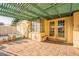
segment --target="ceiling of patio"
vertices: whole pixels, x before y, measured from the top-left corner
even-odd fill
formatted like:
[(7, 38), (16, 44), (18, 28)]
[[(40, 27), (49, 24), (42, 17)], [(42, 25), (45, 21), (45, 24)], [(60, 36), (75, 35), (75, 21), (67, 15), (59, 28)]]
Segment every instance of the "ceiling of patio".
[(42, 17), (43, 18), (52, 19), (62, 17), (68, 16), (73, 15), (71, 14), (75, 11), (78, 11), (79, 9), (79, 4), (77, 3), (47, 3), (49, 4), (45, 3), (40, 3), (36, 4), (30, 3), (0, 3), (0, 15), (5, 16), (11, 17), (19, 19), (29, 19), (29, 20), (33, 19), (37, 19)]

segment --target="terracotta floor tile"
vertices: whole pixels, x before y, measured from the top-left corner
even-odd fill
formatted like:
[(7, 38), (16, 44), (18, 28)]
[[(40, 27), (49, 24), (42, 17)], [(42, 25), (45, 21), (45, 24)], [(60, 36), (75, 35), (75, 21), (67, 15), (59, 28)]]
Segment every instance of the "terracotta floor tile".
[[(15, 54), (22, 56), (29, 56), (29, 55), (33, 56), (37, 55), (38, 56), (60, 56), (58, 55), (63, 56), (68, 56), (66, 55), (70, 56), (75, 55), (73, 56), (78, 55), (79, 55), (79, 49), (77, 48), (75, 48), (71, 45), (66, 45), (53, 43), (43, 42), (32, 41), (34, 42), (30, 41), (32, 40), (21, 40), (20, 43), (22, 41), (22, 44), (16, 44), (15, 42), (15, 45), (12, 41), (13, 45), (4, 44), (3, 46), (4, 46), (8, 47), (2, 50)], [(23, 41), (27, 41), (25, 42), (23, 44)], [(29, 44), (29, 42), (30, 42), (30, 43)]]

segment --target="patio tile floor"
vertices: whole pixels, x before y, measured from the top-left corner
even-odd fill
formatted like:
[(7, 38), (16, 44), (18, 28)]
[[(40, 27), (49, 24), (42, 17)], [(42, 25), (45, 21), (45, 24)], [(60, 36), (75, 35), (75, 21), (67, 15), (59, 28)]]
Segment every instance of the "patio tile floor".
[[(74, 48), (72, 45), (60, 44), (55, 43), (51, 42), (52, 43), (48, 42), (40, 42), (29, 40), (22, 40), (18, 41), (23, 43), (20, 44), (18, 44), (14, 42), (9, 42), (14, 44), (10, 45), (8, 44), (4, 44), (2, 45), (7, 47), (1, 50), (0, 51), (6, 52), (12, 54), (20, 56), (63, 56), (61, 55), (66, 56), (78, 56), (79, 54), (79, 49), (78, 48)], [(26, 41), (27, 42), (25, 42), (25, 41)], [(1, 54), (0, 53), (0, 55), (1, 55)], [(23, 41), (24, 41), (24, 42), (23, 42)]]

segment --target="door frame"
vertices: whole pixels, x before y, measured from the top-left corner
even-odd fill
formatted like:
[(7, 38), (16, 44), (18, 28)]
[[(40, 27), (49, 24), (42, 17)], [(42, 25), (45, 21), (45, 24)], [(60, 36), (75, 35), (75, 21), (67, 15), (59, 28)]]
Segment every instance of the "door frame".
[[(66, 20), (63, 18), (59, 19), (57, 19), (57, 28), (56, 26), (57, 30), (56, 28), (57, 33), (56, 31), (57, 35), (56, 33), (56, 39), (63, 40), (67, 40), (65, 39), (66, 37)], [(63, 37), (58, 37), (58, 21), (61, 21), (59, 20), (64, 20), (65, 21), (64, 25), (65, 23), (64, 27), (65, 31), (64, 29), (64, 37), (62, 38)]]
[[(61, 39), (66, 40), (66, 31), (67, 33), (66, 26), (66, 22), (67, 24), (66, 19), (64, 16), (64, 18), (60, 18), (56, 19), (48, 20), (49, 28), (48, 26), (49, 32), (49, 38), (57, 39), (60, 40)], [(65, 24), (64, 28), (65, 26), (65, 30), (64, 33), (65, 33), (64, 36), (65, 34), (64, 38), (58, 37), (58, 21), (61, 20), (65, 20)], [(50, 22), (55, 22), (55, 35), (54, 36), (50, 36)]]
[(55, 35), (56, 37), (55, 32), (56, 30), (55, 29), (56, 25), (54, 27), (54, 36), (50, 36), (50, 24), (51, 22), (55, 22), (56, 23), (56, 21), (54, 20), (50, 20), (48, 21), (49, 27), (48, 26), (49, 30), (49, 37), (55, 39), (56, 39)]

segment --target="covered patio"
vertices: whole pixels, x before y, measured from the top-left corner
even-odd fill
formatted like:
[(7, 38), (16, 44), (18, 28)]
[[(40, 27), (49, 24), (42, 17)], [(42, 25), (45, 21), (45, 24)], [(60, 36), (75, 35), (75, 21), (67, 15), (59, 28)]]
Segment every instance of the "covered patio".
[[(0, 29), (0, 34), (1, 34), (1, 36), (3, 36), (2, 38), (0, 38), (0, 52), (1, 54), (0, 55), (5, 55), (8, 56), (9, 54), (10, 56), (29, 56), (30, 55), (30, 56), (36, 56), (37, 55), (37, 56), (40, 56), (41, 55), (41, 56), (52, 56), (55, 55), (56, 57), (57, 55), (60, 56), (60, 55), (64, 55), (64, 56), (66, 55), (69, 56), (70, 55), (72, 56), (72, 55), (76, 55), (76, 56), (79, 55), (79, 3), (0, 3), (0, 14), (1, 16), (12, 17), (13, 18), (12, 24), (11, 25), (12, 27), (14, 27), (14, 30), (13, 29), (12, 30), (11, 29), (9, 30), (7, 29), (4, 32), (3, 29), (2, 30)], [(7, 38), (3, 38), (5, 33), (8, 32), (8, 34), (6, 34), (7, 35)], [(11, 31), (11, 32), (8, 32), (8, 31)], [(1, 33), (4, 33), (4, 34), (1, 34)], [(3, 26), (2, 26), (3, 27)], [(14, 32), (13, 32), (14, 31)]]

